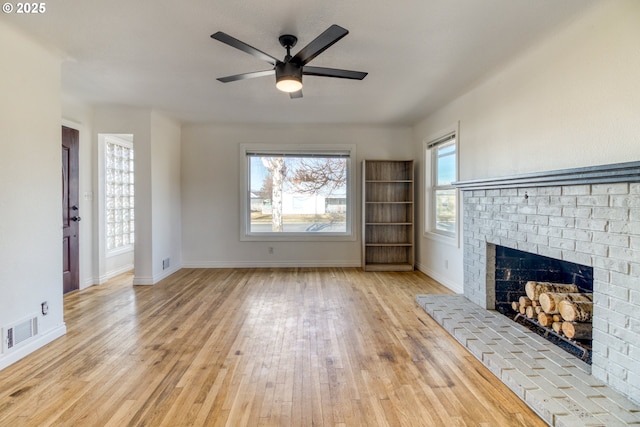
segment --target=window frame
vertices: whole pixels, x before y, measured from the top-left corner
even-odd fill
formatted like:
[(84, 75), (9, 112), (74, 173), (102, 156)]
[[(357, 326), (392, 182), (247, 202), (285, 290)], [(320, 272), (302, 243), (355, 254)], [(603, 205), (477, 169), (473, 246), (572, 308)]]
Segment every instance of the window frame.
[[(423, 141), (423, 147), (425, 170), (424, 182), (425, 186), (424, 197), (424, 209), (423, 236), (433, 240), (443, 242), (456, 247), (460, 247), (460, 213), (461, 209), (460, 202), (460, 192), (453, 184), (436, 186), (438, 169), (438, 149), (453, 143), (455, 146), (455, 171), (454, 182), (459, 180), (459, 155), (460, 151), (459, 122), (436, 133)], [(455, 199), (456, 207), (454, 232), (447, 232), (436, 228), (435, 219), (436, 221), (436, 190), (450, 190), (455, 190)]]
[[(239, 192), (240, 198), (240, 241), (355, 241), (357, 236), (354, 222), (356, 205), (355, 200), (356, 196), (356, 146), (351, 144), (240, 144), (240, 166)], [(345, 233), (289, 232), (250, 232), (250, 195), (251, 191), (249, 179), (250, 169), (250, 156), (257, 152), (276, 156), (280, 154), (291, 155), (329, 155), (338, 153), (347, 155), (347, 177), (346, 196), (347, 200), (346, 229)]]

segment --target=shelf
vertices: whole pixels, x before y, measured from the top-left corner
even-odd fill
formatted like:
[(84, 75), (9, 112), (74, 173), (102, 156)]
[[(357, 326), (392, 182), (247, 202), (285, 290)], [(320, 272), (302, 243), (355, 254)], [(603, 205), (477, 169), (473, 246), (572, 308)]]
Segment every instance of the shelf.
[(364, 203), (371, 204), (388, 204), (386, 205), (393, 204), (413, 204), (413, 201), (367, 201)]
[(407, 243), (365, 243), (366, 247), (411, 247), (413, 244), (409, 242), (405, 242)]
[(414, 180), (413, 160), (364, 160), (363, 165), (363, 225), (362, 266), (367, 271), (409, 271), (414, 269)]
[(411, 264), (403, 263), (391, 263), (389, 264), (365, 264), (364, 269), (366, 271), (377, 271), (381, 272), (388, 271), (413, 271), (415, 267)]
[(370, 203), (365, 205), (364, 212), (365, 227), (367, 223), (377, 224), (382, 223), (409, 223), (413, 224), (413, 218), (414, 218), (412, 206), (411, 204), (403, 203)]
[(374, 181), (413, 181), (413, 161), (409, 160), (405, 161), (391, 160), (369, 160), (364, 162), (364, 179)]
[(366, 223), (366, 225), (379, 226), (413, 226), (413, 223), (409, 222), (368, 222), (370, 223)]

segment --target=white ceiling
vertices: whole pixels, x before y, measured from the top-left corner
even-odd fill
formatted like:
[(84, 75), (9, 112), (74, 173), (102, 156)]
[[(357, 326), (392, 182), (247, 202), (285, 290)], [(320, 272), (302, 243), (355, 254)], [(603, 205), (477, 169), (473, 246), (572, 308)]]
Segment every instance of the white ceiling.
[[(47, 45), (63, 52), (67, 58), (62, 64), (62, 88), (65, 93), (91, 104), (116, 104), (156, 108), (183, 122), (307, 124), (320, 123), (381, 124), (412, 124), (463, 92), (517, 53), (550, 34), (593, 4), (594, 0), (254, 0), (66, 0), (46, 1), (46, 13), (39, 15), (3, 14), (2, 19), (9, 20)], [(300, 39), (292, 55), (332, 24), (338, 24), (351, 32), (308, 65), (365, 71), (370, 74), (362, 81), (306, 76), (304, 80), (304, 98), (293, 100), (276, 89), (273, 76), (222, 84), (216, 77), (267, 69), (269, 64), (210, 38), (218, 29), (280, 59), (286, 53), (277, 40), (284, 32), (296, 35)]]

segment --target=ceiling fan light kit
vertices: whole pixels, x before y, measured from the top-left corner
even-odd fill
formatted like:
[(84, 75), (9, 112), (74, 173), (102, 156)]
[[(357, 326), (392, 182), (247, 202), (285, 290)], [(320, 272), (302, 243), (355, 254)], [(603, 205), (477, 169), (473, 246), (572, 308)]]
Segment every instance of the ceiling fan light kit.
[(298, 91), (302, 89), (302, 67), (296, 65), (290, 62), (277, 64), (275, 68), (276, 78), (276, 87), (281, 91), (289, 93)]
[(282, 61), (220, 31), (211, 35), (212, 38), (267, 62), (272, 65), (274, 69), (246, 73), (219, 78), (217, 79), (224, 83), (271, 75), (275, 75), (277, 89), (289, 93), (292, 99), (302, 98), (302, 75), (308, 75), (358, 80), (363, 80), (367, 73), (363, 72), (321, 67), (312, 67), (305, 65), (349, 33), (347, 30), (337, 25), (332, 25), (292, 57), (289, 50), (297, 44), (297, 37), (287, 34), (279, 36), (279, 42), (288, 51), (283, 61)]

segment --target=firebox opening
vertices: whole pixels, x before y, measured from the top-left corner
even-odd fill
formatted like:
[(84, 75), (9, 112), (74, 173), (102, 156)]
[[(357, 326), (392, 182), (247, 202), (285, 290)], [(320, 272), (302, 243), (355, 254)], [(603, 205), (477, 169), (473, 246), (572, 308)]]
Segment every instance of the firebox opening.
[[(559, 283), (576, 285), (579, 293), (593, 294), (593, 268), (588, 266), (573, 263), (496, 245), (495, 250), (495, 307), (497, 311), (525, 326), (571, 353), (591, 364), (591, 339), (590, 335), (591, 325), (577, 325), (581, 327), (588, 326), (589, 333), (579, 339), (568, 337), (561, 331), (554, 331), (551, 325), (541, 325), (536, 314), (531, 317), (514, 310), (513, 302), (518, 302), (522, 296), (526, 296), (525, 285), (529, 281)], [(540, 306), (532, 308), (542, 311)], [(539, 305), (537, 300), (533, 305)]]

